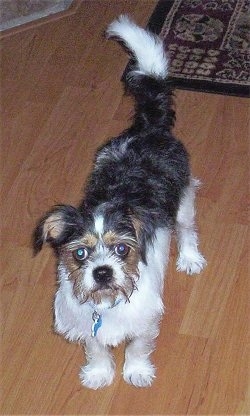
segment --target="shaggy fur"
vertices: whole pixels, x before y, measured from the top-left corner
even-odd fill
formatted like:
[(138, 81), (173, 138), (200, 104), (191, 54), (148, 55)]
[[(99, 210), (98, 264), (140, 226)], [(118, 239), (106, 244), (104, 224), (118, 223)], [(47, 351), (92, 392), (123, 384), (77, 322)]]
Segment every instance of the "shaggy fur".
[(200, 272), (206, 262), (198, 250), (198, 239), (194, 227), (194, 199), (197, 182), (191, 178), (188, 155), (182, 143), (171, 134), (175, 118), (172, 102), (172, 89), (167, 77), (168, 62), (161, 39), (139, 27), (126, 16), (121, 16), (107, 29), (107, 36), (121, 41), (134, 59), (134, 66), (129, 69), (124, 80), (126, 89), (135, 99), (135, 113), (132, 126), (117, 137), (110, 140), (97, 151), (92, 172), (88, 180), (83, 201), (78, 208), (66, 205), (56, 206), (41, 219), (35, 231), (34, 240), (35, 251), (40, 251), (44, 242), (50, 243), (58, 258), (58, 289), (55, 300), (55, 330), (71, 341), (81, 341), (85, 346), (87, 364), (81, 369), (80, 378), (83, 385), (96, 389), (110, 384), (114, 376), (115, 366), (109, 346), (115, 346), (124, 340), (129, 341), (126, 350), (123, 374), (125, 381), (138, 387), (149, 386), (155, 376), (155, 369), (149, 357), (154, 348), (154, 341), (158, 334), (160, 318), (163, 312), (162, 294), (165, 269), (167, 262), (171, 233), (176, 230), (179, 249), (177, 268), (192, 273)]

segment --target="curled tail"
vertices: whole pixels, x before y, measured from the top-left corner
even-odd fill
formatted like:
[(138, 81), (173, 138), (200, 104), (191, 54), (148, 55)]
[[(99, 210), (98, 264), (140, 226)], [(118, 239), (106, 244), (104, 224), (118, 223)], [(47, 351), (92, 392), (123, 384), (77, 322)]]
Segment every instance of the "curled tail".
[(122, 43), (132, 56), (134, 61), (134, 65), (129, 67), (124, 80), (126, 89), (134, 96), (136, 101), (135, 116), (135, 125), (140, 129), (151, 127), (155, 125), (169, 130), (173, 127), (175, 119), (175, 112), (173, 109), (172, 91), (168, 77), (168, 60), (164, 48), (163, 41), (156, 35), (138, 26), (125, 15), (121, 15), (118, 19), (112, 22), (109, 26), (106, 33), (108, 38), (114, 38)]

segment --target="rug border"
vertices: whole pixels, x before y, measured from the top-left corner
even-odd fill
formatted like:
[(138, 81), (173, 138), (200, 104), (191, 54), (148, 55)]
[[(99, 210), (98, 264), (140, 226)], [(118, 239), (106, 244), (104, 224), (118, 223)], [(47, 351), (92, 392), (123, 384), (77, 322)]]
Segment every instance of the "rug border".
[[(221, 83), (203, 80), (184, 79), (173, 77), (171, 79), (175, 88), (183, 89), (198, 92), (202, 92), (219, 94), (237, 96), (245, 98), (250, 98), (250, 87), (228, 83), (225, 84)], [(171, 9), (174, 3), (174, 0), (159, 0), (147, 24), (147, 28), (151, 31), (159, 35), (165, 21), (167, 15)]]

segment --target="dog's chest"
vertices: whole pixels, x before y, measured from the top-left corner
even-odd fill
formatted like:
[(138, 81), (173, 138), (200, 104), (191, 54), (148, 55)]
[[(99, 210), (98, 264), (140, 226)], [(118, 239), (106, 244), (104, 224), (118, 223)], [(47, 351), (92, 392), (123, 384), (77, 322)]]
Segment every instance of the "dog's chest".
[(94, 312), (94, 309), (89, 305), (80, 305), (78, 301), (65, 289), (60, 288), (56, 294), (54, 307), (55, 311), (55, 330), (66, 338), (71, 341), (83, 341), (91, 336), (95, 336), (101, 344), (116, 346), (127, 338), (132, 338), (148, 331), (151, 321), (159, 315), (162, 306), (160, 297), (154, 304), (154, 309), (150, 308), (145, 312), (145, 307), (142, 302), (137, 302), (136, 295), (133, 303), (133, 298), (130, 303), (121, 302), (113, 308), (105, 310), (97, 316)]
[(145, 313), (142, 308), (133, 305), (133, 299), (130, 304), (123, 303), (110, 310), (105, 311), (100, 315), (101, 323), (97, 330), (96, 335), (97, 339), (104, 345), (109, 345), (116, 346), (120, 343), (126, 339), (133, 338), (147, 332), (150, 325), (152, 319), (152, 315), (158, 314), (158, 311), (153, 311), (149, 314)]

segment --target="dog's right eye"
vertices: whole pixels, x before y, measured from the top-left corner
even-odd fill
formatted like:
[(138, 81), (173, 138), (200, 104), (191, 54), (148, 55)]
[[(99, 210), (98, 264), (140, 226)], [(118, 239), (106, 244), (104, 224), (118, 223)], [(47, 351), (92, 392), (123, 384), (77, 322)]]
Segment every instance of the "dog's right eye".
[(78, 248), (77, 250), (73, 251), (73, 256), (75, 259), (76, 260), (81, 262), (85, 260), (88, 256), (89, 254), (87, 249), (83, 247)]

